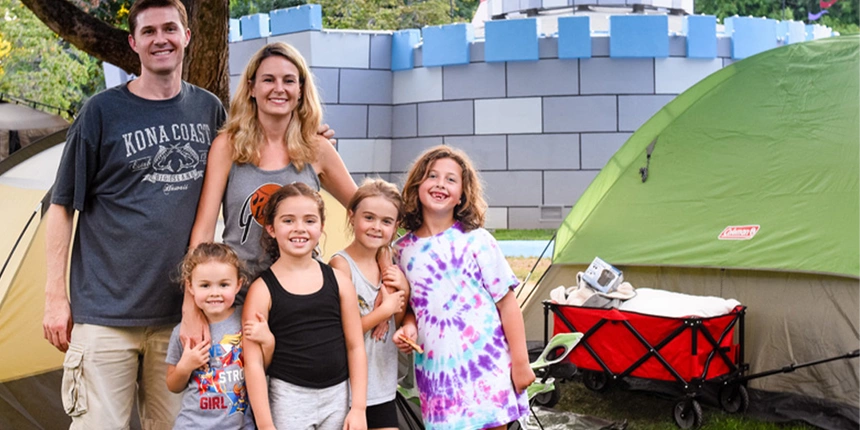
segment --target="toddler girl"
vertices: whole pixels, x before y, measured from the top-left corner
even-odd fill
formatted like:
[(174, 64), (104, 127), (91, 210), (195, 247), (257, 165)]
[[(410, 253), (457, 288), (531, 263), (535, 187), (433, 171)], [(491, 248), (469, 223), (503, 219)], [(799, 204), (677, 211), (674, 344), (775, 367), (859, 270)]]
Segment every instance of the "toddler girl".
[(181, 410), (174, 424), (175, 429), (199, 428), (246, 429), (253, 430), (255, 426), (248, 401), (245, 383), (242, 343), (241, 307), (233, 307), (234, 300), (244, 281), (242, 263), (234, 251), (226, 244), (202, 243), (187, 253), (181, 268), (185, 288), (208, 321), (212, 339), (219, 339), (218, 344), (200, 343), (192, 347), (187, 342), (184, 346), (179, 339), (179, 324), (173, 331), (167, 353), (167, 386), (172, 392), (183, 393)]

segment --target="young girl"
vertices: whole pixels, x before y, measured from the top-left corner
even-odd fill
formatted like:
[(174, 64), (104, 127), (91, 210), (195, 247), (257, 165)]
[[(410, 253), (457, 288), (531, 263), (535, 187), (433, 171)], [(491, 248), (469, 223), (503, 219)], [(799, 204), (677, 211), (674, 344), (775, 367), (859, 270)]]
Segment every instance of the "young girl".
[[(349, 224), (355, 237), (352, 243), (344, 250), (336, 253), (330, 261), (331, 266), (349, 275), (356, 290), (368, 363), (367, 409), (366, 416), (368, 429), (397, 429), (398, 425), (396, 407), (394, 402), (397, 386), (397, 376), (398, 364), (397, 349), (390, 337), (402, 320), (405, 299), (408, 294), (408, 285), (401, 270), (389, 262), (384, 271), (376, 261), (380, 248), (388, 247), (393, 239), (400, 217), (402, 202), (400, 194), (394, 185), (382, 180), (366, 180), (359, 188), (347, 206)], [(383, 322), (381, 337), (372, 337), (372, 331)]]
[(184, 284), (195, 304), (207, 318), (212, 338), (220, 341), (211, 348), (208, 342), (192, 346), (180, 342), (178, 324), (172, 333), (167, 354), (167, 386), (172, 392), (183, 393), (181, 410), (174, 424), (175, 429), (198, 428), (240, 429), (254, 429), (255, 425), (249, 406), (245, 384), (242, 339), (241, 310), (233, 305), (235, 297), (244, 282), (242, 263), (234, 251), (226, 244), (202, 243), (187, 253), (181, 267)]
[[(265, 231), (264, 246), (275, 262), (250, 287), (243, 314), (246, 332), (254, 331), (253, 327), (266, 320), (274, 338), (274, 348), (269, 360), (263, 350), (269, 348), (268, 342), (249, 341), (245, 343), (246, 367), (249, 398), (254, 409), (257, 426), (261, 429), (343, 429), (362, 430), (366, 428), (365, 419), (367, 367), (355, 290), (348, 277), (313, 258), (313, 252), (321, 236), (324, 223), (324, 204), (318, 193), (303, 183), (295, 183), (283, 187), (271, 195), (263, 211)], [(348, 403), (351, 388), (352, 408)]]
[(411, 310), (394, 336), (395, 342), (402, 351), (409, 352), (411, 348), (400, 336), (416, 341), (425, 351), (415, 355), (415, 371), (425, 426), (429, 429), (468, 429), (501, 428), (529, 413), (525, 389), (535, 378), (528, 361), (523, 319), (512, 290), (519, 283), (493, 238), (483, 227), (486, 205), (475, 169), (465, 154), (451, 147), (439, 146), (429, 150), (420, 156), (410, 171), (403, 189), (404, 215), (402, 226), (411, 231), (394, 244), (394, 253), (411, 286)]

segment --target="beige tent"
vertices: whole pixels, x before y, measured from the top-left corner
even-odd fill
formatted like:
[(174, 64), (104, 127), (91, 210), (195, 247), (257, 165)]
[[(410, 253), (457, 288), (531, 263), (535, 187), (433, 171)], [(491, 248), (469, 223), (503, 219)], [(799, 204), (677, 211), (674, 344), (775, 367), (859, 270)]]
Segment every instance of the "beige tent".
[(69, 125), (67, 121), (59, 116), (35, 110), (25, 106), (0, 101), (0, 161), (6, 158), (14, 151), (28, 146), (38, 140), (57, 131), (66, 129)]
[[(45, 262), (45, 227), (41, 220), (48, 203), (47, 194), (53, 182), (65, 140), (66, 129), (63, 129), (14, 153), (0, 163), (0, 226), (0, 258), (3, 264), (0, 273), (0, 380), (0, 429), (68, 429), (70, 421), (63, 411), (60, 395), (63, 355), (44, 339), (41, 325), (44, 308)], [(323, 193), (329, 222), (321, 246), (325, 258), (346, 246), (345, 209), (329, 194)], [(140, 428), (133, 421), (132, 428)]]

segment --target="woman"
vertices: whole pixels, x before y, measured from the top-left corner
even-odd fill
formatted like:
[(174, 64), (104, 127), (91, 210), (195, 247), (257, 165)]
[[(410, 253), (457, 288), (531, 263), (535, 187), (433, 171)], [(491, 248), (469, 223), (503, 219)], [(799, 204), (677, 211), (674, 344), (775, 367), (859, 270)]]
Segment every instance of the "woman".
[[(243, 73), (230, 107), (228, 121), (213, 142), (209, 152), (203, 187), (190, 240), (190, 247), (213, 240), (218, 217), (222, 202), (225, 221), (223, 240), (245, 261), (251, 281), (271, 265), (271, 261), (261, 247), (260, 238), (263, 231), (262, 210), (270, 194), (288, 183), (303, 182), (317, 190), (322, 187), (345, 206), (356, 191), (357, 187), (336, 150), (324, 136), (316, 134), (321, 122), (322, 109), (313, 78), (304, 58), (294, 47), (278, 41), (263, 47), (250, 60)], [(209, 339), (208, 324), (186, 291), (180, 337), (192, 345)], [(236, 302), (242, 304), (247, 290), (244, 286)]]
[(245, 69), (230, 108), (229, 119), (210, 149), (203, 188), (191, 237), (191, 246), (213, 240), (219, 209), (223, 202), (225, 225), (223, 239), (247, 262), (251, 281), (272, 263), (259, 246), (262, 232), (262, 210), (270, 194), (285, 184), (302, 181), (318, 191), (321, 186), (345, 206), (357, 188), (339, 155), (329, 141), (316, 133), (323, 113), (313, 78), (302, 55), (289, 44), (278, 42), (265, 46), (252, 57)]

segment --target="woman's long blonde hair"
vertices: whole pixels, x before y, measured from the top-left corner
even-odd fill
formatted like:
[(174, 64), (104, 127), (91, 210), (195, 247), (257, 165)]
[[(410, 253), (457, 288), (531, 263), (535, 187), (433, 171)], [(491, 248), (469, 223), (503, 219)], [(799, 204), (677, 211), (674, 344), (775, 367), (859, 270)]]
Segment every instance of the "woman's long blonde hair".
[(251, 95), (257, 72), (263, 60), (275, 56), (283, 57), (295, 65), (299, 72), (300, 98), (297, 106), (292, 115), (284, 136), (290, 160), (298, 170), (302, 170), (305, 164), (314, 162), (317, 157), (317, 148), (315, 140), (322, 116), (322, 108), (313, 77), (304, 58), (294, 47), (282, 42), (276, 42), (264, 46), (251, 58), (242, 75), (230, 107), (229, 119), (220, 132), (226, 133), (233, 148), (233, 161), (241, 164), (248, 163), (257, 163), (259, 159), (259, 147), (265, 138), (257, 116), (257, 102)]

